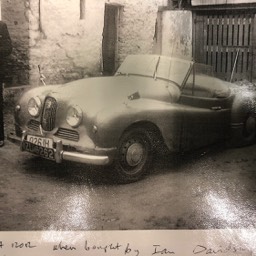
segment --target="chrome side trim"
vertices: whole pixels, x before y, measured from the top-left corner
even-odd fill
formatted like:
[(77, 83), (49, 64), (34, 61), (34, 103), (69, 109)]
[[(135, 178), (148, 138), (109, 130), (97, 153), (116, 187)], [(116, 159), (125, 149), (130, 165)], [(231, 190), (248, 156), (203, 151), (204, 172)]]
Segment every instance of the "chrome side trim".
[(243, 126), (245, 124), (241, 123), (231, 123), (231, 128), (239, 128)]

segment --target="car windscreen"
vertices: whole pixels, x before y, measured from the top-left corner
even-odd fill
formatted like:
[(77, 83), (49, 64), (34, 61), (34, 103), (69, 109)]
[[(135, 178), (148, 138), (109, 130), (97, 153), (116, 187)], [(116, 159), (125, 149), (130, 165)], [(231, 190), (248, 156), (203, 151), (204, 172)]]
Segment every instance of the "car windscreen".
[(116, 75), (124, 74), (125, 75), (137, 75), (150, 77), (158, 79), (165, 79), (173, 82), (180, 86), (183, 82), (192, 64), (192, 62), (180, 59), (170, 57), (155, 55), (129, 55), (122, 64), (117, 71)]

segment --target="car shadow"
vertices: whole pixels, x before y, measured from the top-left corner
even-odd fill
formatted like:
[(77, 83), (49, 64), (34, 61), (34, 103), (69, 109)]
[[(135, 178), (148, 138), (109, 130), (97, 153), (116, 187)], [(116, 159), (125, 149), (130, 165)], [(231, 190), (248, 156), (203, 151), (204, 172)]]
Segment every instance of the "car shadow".
[[(71, 162), (64, 162), (60, 164), (35, 156), (32, 156), (22, 162), (22, 169), (24, 169), (27, 174), (47, 177), (61, 182), (82, 185), (92, 185), (96, 186), (107, 185), (118, 185), (119, 183), (115, 177), (111, 166), (101, 167), (90, 166), (88, 165)], [(148, 174), (145, 178), (151, 175), (159, 175), (171, 172), (180, 172), (183, 166), (194, 163), (203, 157), (215, 156), (227, 148), (224, 144), (216, 144), (204, 148), (180, 154), (170, 154), (158, 155), (153, 160), (153, 162)]]
[(150, 174), (157, 175), (169, 172), (179, 172), (183, 166), (191, 165), (203, 159), (204, 158), (212, 157), (213, 158), (220, 153), (228, 149), (226, 143), (220, 142), (222, 143), (218, 143), (204, 147), (191, 151), (179, 153), (157, 155), (157, 156), (154, 161), (154, 158), (153, 161), (153, 166), (151, 171)]
[(43, 176), (52, 179), (57, 180), (64, 183), (71, 183), (79, 185), (85, 185), (83, 184), (94, 185), (107, 185), (107, 184), (111, 185), (111, 180), (102, 168), (98, 167), (92, 166), (71, 162), (64, 162), (60, 164), (55, 164), (57, 163), (35, 156), (31, 157), (23, 162), (23, 168), (27, 174), (34, 175)]

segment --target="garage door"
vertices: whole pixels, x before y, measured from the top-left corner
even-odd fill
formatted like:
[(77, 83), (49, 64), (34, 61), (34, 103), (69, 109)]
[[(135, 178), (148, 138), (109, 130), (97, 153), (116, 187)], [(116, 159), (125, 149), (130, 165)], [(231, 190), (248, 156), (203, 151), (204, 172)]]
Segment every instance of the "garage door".
[(235, 13), (218, 12), (220, 13), (199, 13), (194, 14), (194, 47), (193, 51), (195, 60), (202, 63), (208, 64), (213, 66), (217, 76), (228, 81), (232, 78), (233, 81), (245, 79), (251, 81), (252, 77), (253, 57), (253, 36), (253, 32), (254, 14)]

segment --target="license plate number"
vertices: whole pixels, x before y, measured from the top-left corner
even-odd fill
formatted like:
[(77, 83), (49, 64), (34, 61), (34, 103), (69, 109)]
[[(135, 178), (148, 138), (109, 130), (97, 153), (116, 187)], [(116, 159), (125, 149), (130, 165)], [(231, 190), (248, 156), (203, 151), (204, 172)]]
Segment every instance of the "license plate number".
[(52, 148), (43, 147), (32, 143), (28, 141), (24, 140), (22, 143), (22, 149), (29, 152), (33, 153), (40, 156), (41, 157), (52, 160), (55, 160), (54, 149)]
[(27, 135), (27, 137), (26, 141), (27, 141), (35, 145), (40, 146), (46, 148), (53, 148), (53, 140), (51, 139), (37, 136)]
[(31, 135), (27, 135), (26, 139), (22, 142), (22, 149), (29, 152), (33, 153), (47, 159), (54, 160), (55, 158), (55, 156), (53, 146), (53, 140), (51, 139), (38, 136)]

